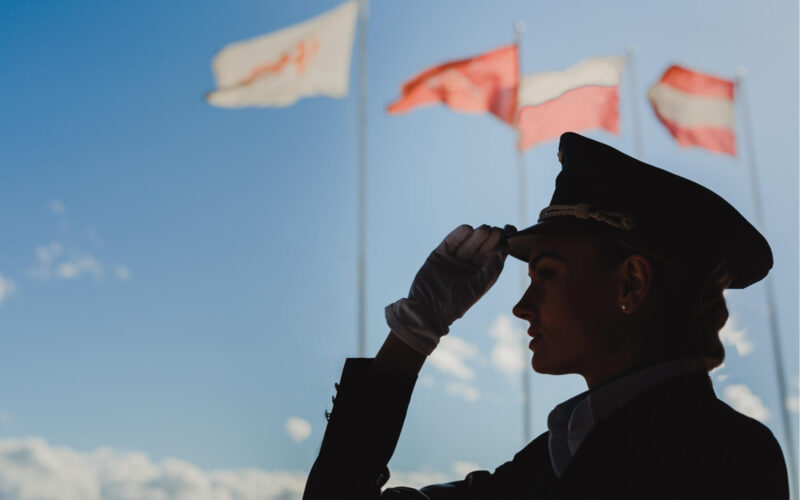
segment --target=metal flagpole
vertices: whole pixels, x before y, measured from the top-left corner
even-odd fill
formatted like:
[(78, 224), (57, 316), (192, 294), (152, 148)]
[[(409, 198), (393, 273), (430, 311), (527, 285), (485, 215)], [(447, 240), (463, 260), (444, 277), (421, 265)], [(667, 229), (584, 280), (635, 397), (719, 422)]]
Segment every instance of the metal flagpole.
[(365, 300), (366, 234), (366, 186), (366, 96), (367, 74), (366, 62), (367, 24), (369, 0), (359, 0), (359, 45), (358, 49), (359, 59), (358, 110), (358, 236), (358, 351), (359, 357), (364, 357), (366, 348), (365, 329)]
[[(523, 370), (523, 395), (522, 399), (523, 411), (523, 432), (524, 442), (527, 443), (531, 440), (531, 413), (530, 409), (531, 405), (531, 370), (529, 366), (525, 366)], [(517, 174), (518, 196), (518, 217), (521, 230), (527, 226), (526, 220), (525, 179), (524, 158), (523, 153), (517, 146)], [(526, 28), (526, 23), (520, 19), (514, 25), (514, 42), (517, 48), (518, 66), (518, 72), (521, 79), (521, 42), (522, 34)], [(522, 273), (520, 283), (523, 294), (526, 288), (526, 273)], [(527, 349), (527, 343), (525, 338), (522, 339), (523, 349), (524, 354)], [(519, 129), (518, 131), (518, 141), (519, 139)]]
[[(775, 303), (773, 283), (770, 276), (766, 276), (765, 285), (767, 297), (767, 314), (769, 323), (780, 398), (781, 415), (784, 433), (789, 448), (787, 453), (790, 485), (796, 496), (797, 481), (795, 465), (796, 461), (796, 448), (787, 407), (787, 395), (785, 375), (783, 364), (779, 328)], [(736, 90), (740, 99), (743, 121), (747, 155), (747, 161), (750, 179), (751, 191), (757, 223), (761, 231), (766, 233), (763, 210), (753, 137), (749, 116), (749, 110), (743, 89), (743, 81), (746, 74), (746, 68), (740, 66), (737, 70)]]
[(642, 154), (641, 125), (637, 98), (638, 94), (635, 70), (635, 57), (638, 52), (638, 48), (636, 44), (632, 43), (628, 45), (626, 52), (626, 71), (629, 75), (630, 87), (629, 93), (631, 96), (631, 105), (633, 120), (632, 120), (634, 143), (634, 150), (636, 158), (641, 160)]

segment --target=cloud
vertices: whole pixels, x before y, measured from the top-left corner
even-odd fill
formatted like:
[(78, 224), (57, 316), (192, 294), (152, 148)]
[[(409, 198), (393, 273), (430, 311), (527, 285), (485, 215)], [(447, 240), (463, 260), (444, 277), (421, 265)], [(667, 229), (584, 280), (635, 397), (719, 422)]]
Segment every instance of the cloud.
[(52, 266), (55, 259), (62, 255), (63, 249), (62, 245), (57, 242), (52, 242), (47, 245), (39, 245), (35, 247), (34, 252), (37, 262), (35, 267), (30, 270), (31, 277), (38, 279), (45, 280), (49, 279), (52, 273)]
[(456, 461), (451, 466), (452, 470), (458, 477), (462, 478), (474, 471), (483, 470), (481, 466), (472, 462), (464, 461)]
[(128, 281), (132, 277), (132, 273), (128, 267), (123, 265), (120, 265), (115, 267), (115, 274), (118, 279), (122, 281)]
[(724, 398), (729, 402), (734, 409), (750, 417), (763, 422), (769, 418), (769, 412), (757, 395), (753, 394), (747, 386), (742, 384), (733, 384), (725, 387), (723, 391)]
[(423, 386), (427, 387), (431, 387), (436, 384), (435, 383), (435, 378), (431, 375), (427, 374), (420, 376), (420, 381)]
[(490, 336), (496, 341), (491, 353), (491, 360), (493, 365), (499, 370), (504, 373), (510, 378), (516, 380), (518, 374), (523, 372), (526, 368), (526, 354), (524, 350), (522, 333), (521, 329), (513, 329), (512, 318), (506, 315), (499, 315), (495, 320), (490, 329)]
[(724, 362), (718, 366), (712, 369), (709, 373), (714, 374), (717, 381), (721, 382), (728, 378), (729, 374), (721, 372), (726, 366)]
[(747, 337), (747, 333), (745, 329), (736, 329), (735, 324), (731, 316), (720, 331), (719, 336), (724, 344), (734, 346), (739, 356), (743, 356), (752, 352), (754, 348), (753, 344)]
[(796, 396), (788, 396), (786, 402), (786, 408), (790, 411), (796, 413), (800, 412), (800, 397)]
[(449, 480), (444, 474), (436, 471), (423, 469), (419, 471), (396, 472), (391, 471), (390, 479), (384, 487), (387, 488), (402, 486), (418, 489), (428, 485), (443, 483)]
[(60, 214), (64, 212), (65, 211), (65, 207), (64, 203), (58, 200), (52, 200), (50, 203), (50, 207), (51, 211), (55, 214)]
[(440, 342), (429, 358), (429, 362), (437, 369), (442, 372), (456, 377), (462, 379), (468, 380), (474, 378), (474, 372), (472, 368), (468, 366), (467, 361), (477, 357), (478, 349), (475, 345), (453, 335), (442, 337)]
[(104, 266), (99, 261), (89, 254), (86, 254), (73, 259), (72, 263), (78, 270), (79, 274), (89, 274), (98, 280), (102, 280), (104, 275)]
[(76, 265), (71, 262), (63, 262), (58, 266), (57, 274), (62, 278), (67, 279), (71, 279), (77, 276), (79, 272)]
[(5, 278), (0, 274), (0, 305), (11, 295), (16, 291), (16, 286), (13, 280)]
[[(157, 463), (141, 452), (122, 452), (106, 447), (87, 452), (80, 452), (67, 447), (56, 447), (37, 437), (0, 440), (0, 497), (4, 500), (38, 500), (49, 499), (70, 500), (301, 500), (308, 473), (301, 471), (271, 471), (253, 468), (205, 471), (186, 461), (170, 458)], [(386, 487), (403, 486), (418, 488), (451, 480), (443, 474), (430, 469), (423, 468), (416, 471), (393, 471)]]
[(290, 438), (297, 443), (302, 442), (310, 436), (311, 432), (311, 424), (305, 419), (298, 417), (290, 417), (286, 420), (285, 429)]
[(463, 397), (467, 402), (474, 402), (478, 400), (480, 396), (479, 390), (474, 386), (468, 383), (454, 382), (450, 382), (445, 387), (446, 392), (451, 395)]
[(92, 275), (97, 281), (102, 281), (105, 273), (103, 264), (91, 254), (76, 254), (68, 258), (63, 257), (64, 250), (60, 242), (52, 242), (46, 245), (39, 245), (35, 247), (34, 252), (37, 264), (30, 270), (30, 276), (37, 279), (48, 280), (53, 274), (62, 279), (74, 279), (85, 274)]
[(152, 462), (145, 454), (134, 452), (121, 453), (105, 447), (85, 454), (65, 447), (54, 447), (38, 438), (0, 440), (0, 498), (7, 500), (39, 500), (43, 499), (78, 500), (286, 500), (301, 498), (306, 479), (306, 472), (282, 471), (268, 471), (256, 469), (222, 470), (206, 472), (187, 462), (169, 458), (159, 463)]

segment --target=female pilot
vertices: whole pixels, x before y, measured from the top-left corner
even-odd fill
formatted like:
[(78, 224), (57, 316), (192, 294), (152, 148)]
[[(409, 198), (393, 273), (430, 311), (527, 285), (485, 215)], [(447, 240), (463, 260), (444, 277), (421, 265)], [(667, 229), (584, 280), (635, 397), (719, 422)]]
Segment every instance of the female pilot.
[[(771, 249), (762, 235), (722, 198), (700, 185), (634, 159), (610, 147), (573, 133), (562, 135), (558, 152), (561, 169), (550, 205), (541, 211), (538, 224), (519, 232), (484, 226), (455, 228), (430, 255), (415, 277), (408, 296), (385, 308), (390, 333), (375, 359), (347, 359), (322, 445), (307, 482), (304, 499), (687, 499), (715, 498), (788, 499), (788, 484), (782, 452), (770, 431), (760, 423), (735, 411), (715, 397), (708, 371), (723, 363), (724, 351), (718, 335), (728, 316), (723, 291), (727, 288), (744, 288), (764, 278), (772, 265)], [(528, 322), (533, 370), (548, 374), (578, 373), (585, 379), (588, 390), (558, 405), (548, 416), (548, 430), (493, 472), (476, 470), (457, 482), (421, 488), (382, 488), (389, 476), (387, 465), (397, 443), (418, 371), (453, 321), (462, 316), (496, 281), (508, 254), (529, 263), (530, 285), (512, 312)]]

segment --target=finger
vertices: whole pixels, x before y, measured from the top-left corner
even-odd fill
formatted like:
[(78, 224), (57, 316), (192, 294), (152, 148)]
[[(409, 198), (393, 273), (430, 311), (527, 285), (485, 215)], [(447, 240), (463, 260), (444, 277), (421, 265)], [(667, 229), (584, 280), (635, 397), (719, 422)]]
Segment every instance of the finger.
[(458, 259), (465, 262), (472, 262), (479, 250), (490, 234), (490, 227), (487, 225), (482, 225), (473, 231), (473, 233), (457, 248), (455, 256)]
[(486, 262), (478, 274), (476, 281), (476, 288), (480, 291), (481, 295), (485, 293), (494, 285), (502, 271), (507, 255), (506, 251), (498, 250), (489, 255)]
[(478, 252), (478, 256), (484, 259), (493, 251), (497, 248), (499, 244), (502, 237), (502, 229), (498, 227), (491, 227), (489, 235), (485, 241), (481, 246)]
[(473, 228), (469, 225), (464, 224), (457, 227), (446, 236), (440, 246), (444, 248), (446, 254), (454, 254), (459, 247), (473, 232)]

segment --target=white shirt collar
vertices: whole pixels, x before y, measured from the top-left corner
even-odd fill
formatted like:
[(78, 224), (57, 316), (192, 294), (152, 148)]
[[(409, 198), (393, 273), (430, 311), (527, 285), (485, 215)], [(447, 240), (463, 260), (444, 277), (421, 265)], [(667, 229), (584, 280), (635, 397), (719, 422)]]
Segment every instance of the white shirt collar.
[(560, 477), (585, 438), (596, 424), (647, 390), (667, 380), (691, 372), (705, 369), (697, 360), (687, 359), (678, 359), (655, 364), (619, 378), (591, 391), (586, 391), (557, 405), (548, 416), (548, 427), (549, 431), (548, 444), (551, 462), (556, 476)]

